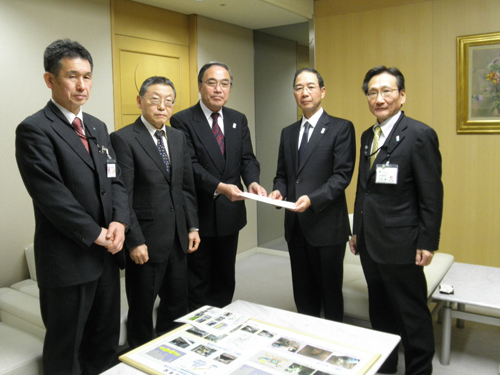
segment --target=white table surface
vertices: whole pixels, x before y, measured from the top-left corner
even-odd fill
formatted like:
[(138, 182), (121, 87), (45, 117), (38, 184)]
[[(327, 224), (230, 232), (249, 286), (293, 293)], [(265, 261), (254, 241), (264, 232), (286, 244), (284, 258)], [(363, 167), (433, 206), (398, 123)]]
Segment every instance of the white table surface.
[[(441, 365), (449, 365), (450, 361), (452, 322), (452, 317), (459, 319), (456, 326), (463, 327), (463, 322), (460, 320), (468, 320), (500, 326), (500, 319), (497, 318), (465, 311), (465, 306), (470, 305), (500, 310), (500, 268), (484, 266), (455, 262), (441, 282), (441, 284), (448, 284), (454, 286), (454, 294), (441, 294), (438, 287), (431, 297), (435, 300), (444, 302), (442, 313), (442, 340), (440, 358)], [(457, 303), (457, 310), (452, 309), (452, 303)]]
[(455, 262), (450, 269), (441, 282), (441, 284), (451, 284), (454, 288), (454, 294), (450, 295), (440, 293), (438, 287), (433, 295), (433, 299), (445, 301), (478, 306), (496, 309), (500, 309), (500, 268), (461, 263)]
[[(353, 346), (363, 350), (369, 351), (381, 354), (381, 358), (377, 361), (367, 373), (367, 375), (373, 375), (384, 362), (387, 357), (399, 342), (401, 337), (355, 326), (312, 317), (244, 301), (238, 300), (225, 307), (224, 309), (241, 315), (246, 315), (259, 320), (291, 329), (304, 332), (308, 334), (330, 339), (343, 344)], [(142, 375), (145, 373), (124, 363), (120, 363), (102, 374), (107, 375)]]

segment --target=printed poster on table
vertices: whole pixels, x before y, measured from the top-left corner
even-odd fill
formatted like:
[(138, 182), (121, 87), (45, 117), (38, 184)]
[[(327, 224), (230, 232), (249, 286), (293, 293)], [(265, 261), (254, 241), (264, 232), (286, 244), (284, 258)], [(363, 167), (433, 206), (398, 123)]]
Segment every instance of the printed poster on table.
[(196, 321), (206, 314), (213, 318), (230, 312), (219, 309), (205, 307), (190, 314), (182, 319), (193, 319), (194, 324), (187, 324), (148, 343), (120, 357), (122, 361), (150, 374), (189, 375), (283, 375), (291, 374), (306, 375), (364, 375), (381, 355), (342, 345), (332, 340), (319, 338), (255, 320), (237, 316), (232, 317), (241, 323), (219, 335), (214, 334), (212, 330), (200, 328), (201, 323)]

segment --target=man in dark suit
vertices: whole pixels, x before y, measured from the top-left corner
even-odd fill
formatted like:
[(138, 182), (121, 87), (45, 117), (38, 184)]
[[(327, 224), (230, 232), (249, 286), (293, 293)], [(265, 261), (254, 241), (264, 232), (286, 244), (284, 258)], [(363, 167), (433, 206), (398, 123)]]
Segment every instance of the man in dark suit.
[(43, 109), (24, 120), (16, 129), (16, 158), (23, 181), (33, 201), (36, 225), (34, 244), (42, 318), (46, 329), (43, 353), (43, 370), (46, 375), (99, 374), (112, 364), (118, 346), (120, 317), (120, 288), (118, 263), (124, 265), (122, 247), (129, 218), (127, 195), (116, 162), (105, 123), (81, 111), (81, 107), (89, 98), (92, 82), (92, 58), (89, 52), (78, 43), (66, 39), (56, 41), (47, 47), (44, 55), (45, 83), (52, 91), (52, 98)]
[[(360, 254), (363, 270), (368, 284), (370, 321), (374, 329), (402, 336), (405, 353), (406, 375), (431, 374), (434, 343), (431, 315), (427, 306), (427, 287), (423, 267), (431, 263), (434, 251), (438, 249), (443, 201), (443, 188), (441, 180), (441, 156), (436, 132), (427, 125), (405, 116), (401, 109), (406, 100), (404, 77), (398, 69), (381, 66), (369, 70), (364, 79), (363, 89), (368, 99), (369, 109), (377, 119), (376, 124), (365, 131), (361, 139), (361, 154), (355, 206), (353, 236), (350, 242), (351, 252)], [(381, 373), (397, 373), (398, 352), (396, 348), (381, 368)]]
[(285, 238), (288, 244), (291, 262), (294, 299), (299, 313), (319, 317), (322, 307), (326, 319), (343, 321), (343, 298), (342, 294), (343, 264), (346, 243), (349, 239), (350, 231), (345, 191), (351, 180), (355, 163), (355, 133), (353, 125), (350, 121), (330, 116), (323, 109), (321, 103), (326, 93), (323, 79), (316, 70), (309, 68), (297, 70), (293, 82), (294, 94), (297, 104), (304, 112), (301, 120), (283, 129), (281, 135), (277, 169), (273, 190), (268, 197), (281, 200), (286, 199), (297, 203), (294, 210), (285, 211)]
[(171, 120), (171, 126), (184, 132), (191, 152), (199, 211), (201, 244), (197, 252), (188, 255), (189, 285), (189, 303), (191, 311), (206, 304), (221, 307), (231, 303), (235, 287), (235, 263), (239, 232), (246, 224), (246, 211), (243, 199), (240, 195), (243, 189), (241, 178), (247, 187), (249, 192), (264, 196), (266, 192), (259, 184), (260, 166), (253, 152), (246, 116), (240, 112), (224, 107), (229, 97), (233, 79), (228, 66), (217, 61), (203, 65), (198, 76), (198, 84), (201, 100), (195, 105), (174, 115)]
[(127, 336), (130, 347), (135, 348), (154, 338), (153, 317), (153, 309), (156, 297), (161, 296), (156, 325), (156, 332), (160, 334), (169, 331), (174, 326), (174, 320), (188, 313), (188, 294), (186, 253), (196, 251), (199, 243), (197, 207), (190, 152), (183, 133), (165, 125), (172, 115), (176, 94), (173, 83), (165, 77), (154, 76), (145, 80), (140, 89), (136, 104), (143, 113), (135, 122), (111, 134), (111, 138), (129, 195), (131, 218), (130, 231), (126, 234), (125, 247), (129, 252), (126, 269), (126, 288), (129, 307), (127, 326)]

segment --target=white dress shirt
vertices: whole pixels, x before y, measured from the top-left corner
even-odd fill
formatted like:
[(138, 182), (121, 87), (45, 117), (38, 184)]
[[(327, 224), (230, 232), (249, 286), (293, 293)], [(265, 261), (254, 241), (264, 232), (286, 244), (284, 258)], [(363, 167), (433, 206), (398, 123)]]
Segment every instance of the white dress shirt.
[(305, 123), (308, 122), (311, 126), (308, 135), (308, 141), (309, 141), (315, 127), (317, 123), (322, 115), (324, 111), (321, 107), (315, 114), (308, 119), (306, 119), (303, 115), (298, 140), (298, 146), (296, 147), (300, 148), (300, 145), (305, 128)]

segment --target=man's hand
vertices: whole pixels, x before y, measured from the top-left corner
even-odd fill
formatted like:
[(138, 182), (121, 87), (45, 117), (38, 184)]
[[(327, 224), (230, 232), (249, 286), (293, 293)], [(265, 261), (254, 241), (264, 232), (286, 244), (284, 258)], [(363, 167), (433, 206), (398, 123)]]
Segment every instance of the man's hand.
[(231, 202), (243, 200), (245, 199), (239, 195), (243, 192), (235, 185), (231, 184), (227, 184), (220, 182), (216, 190), (217, 192), (222, 194), (226, 196)]
[(188, 233), (189, 242), (188, 253), (192, 253), (196, 251), (198, 248), (201, 241), (199, 236), (199, 232), (197, 231), (192, 231)]
[(274, 190), (269, 194), (268, 198), (279, 200), (283, 200), (283, 197), (279, 190)]
[(252, 193), (261, 196), (267, 196), (267, 193), (265, 189), (256, 182), (252, 182), (254, 183), (251, 183), (248, 189), (250, 193)]
[(94, 242), (95, 243), (100, 246), (106, 247), (112, 244), (112, 240), (109, 240), (107, 237), (108, 230), (105, 228), (101, 228), (101, 232), (99, 236)]
[(147, 245), (143, 244), (133, 248), (129, 251), (131, 259), (137, 264), (142, 265), (148, 261), (149, 259), (148, 250)]
[(352, 254), (357, 255), (357, 239), (356, 235), (353, 235), (349, 241), (349, 246), (352, 253)]
[(292, 211), (299, 212), (303, 212), (310, 207), (311, 203), (311, 202), (308, 196), (306, 195), (302, 195), (304, 196), (299, 197), (295, 204), (295, 209), (291, 209)]
[(416, 256), (416, 265), (423, 266), (427, 266), (431, 264), (434, 254), (434, 252), (426, 250), (417, 249)]
[(121, 223), (117, 222), (111, 222), (106, 235), (106, 239), (113, 242), (110, 245), (106, 246), (107, 250), (112, 254), (115, 254), (122, 250), (123, 245), (125, 238), (125, 225)]

